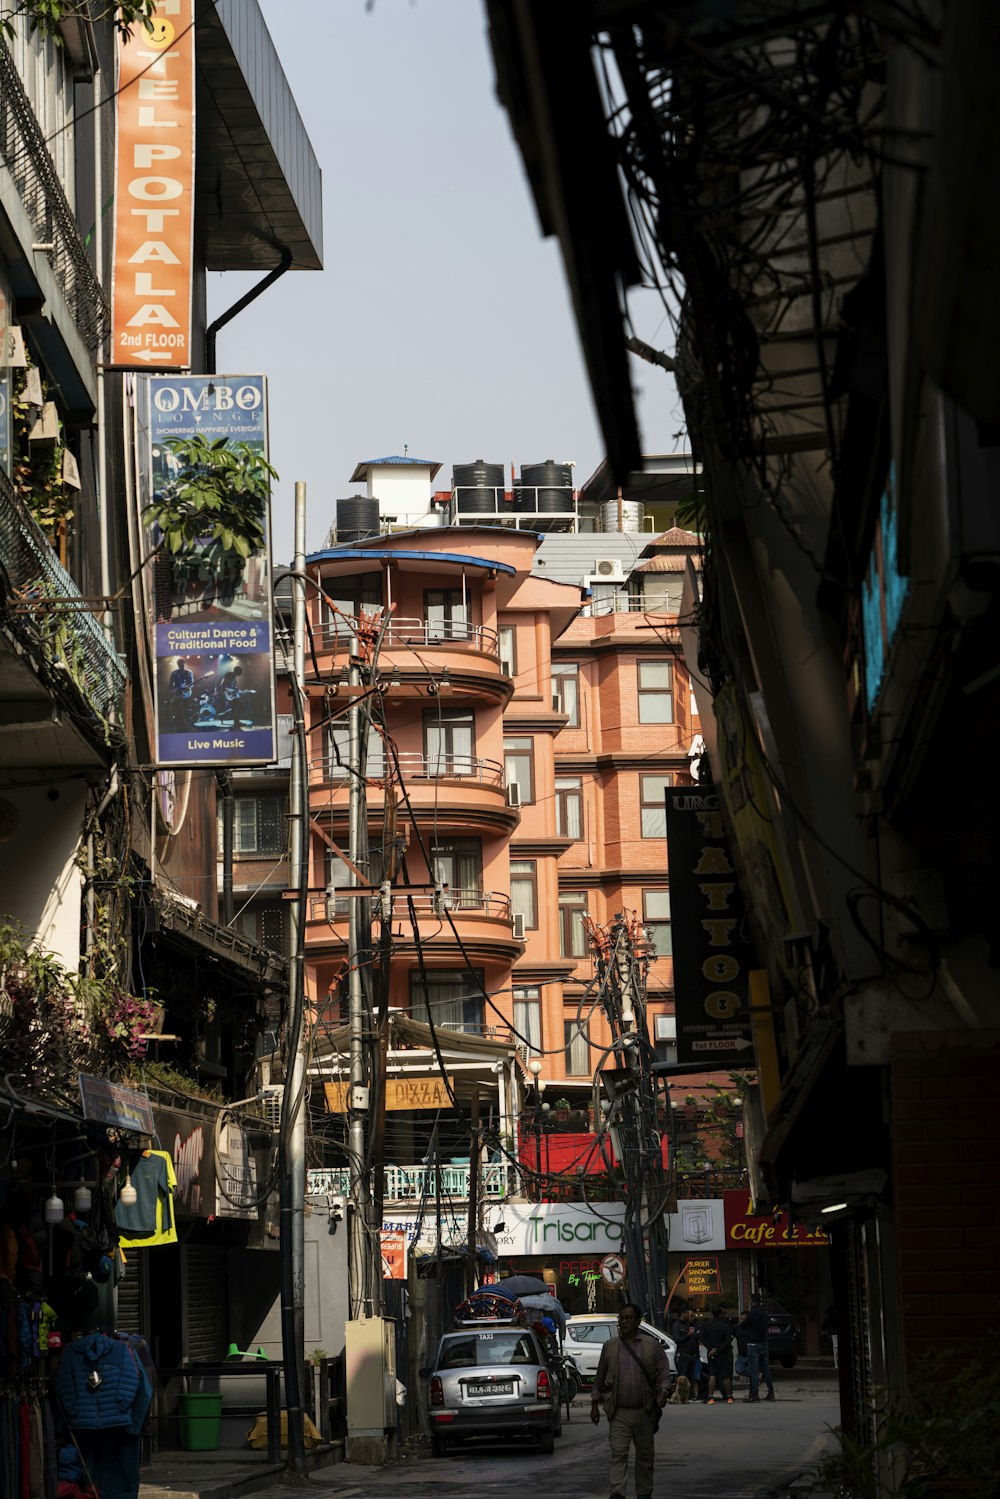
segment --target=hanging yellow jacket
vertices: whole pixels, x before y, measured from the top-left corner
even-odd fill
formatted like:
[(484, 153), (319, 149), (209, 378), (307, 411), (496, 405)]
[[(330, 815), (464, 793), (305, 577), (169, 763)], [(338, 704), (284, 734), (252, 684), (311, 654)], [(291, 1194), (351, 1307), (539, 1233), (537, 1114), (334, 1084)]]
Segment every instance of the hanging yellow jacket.
[(149, 1155), (159, 1157), (164, 1161), (167, 1175), (167, 1192), (158, 1196), (156, 1211), (156, 1231), (146, 1236), (129, 1237), (123, 1234), (119, 1239), (119, 1243), (122, 1248), (140, 1248), (155, 1247), (177, 1242), (177, 1233), (174, 1213), (173, 1196), (177, 1181), (173, 1160), (167, 1151), (149, 1151)]

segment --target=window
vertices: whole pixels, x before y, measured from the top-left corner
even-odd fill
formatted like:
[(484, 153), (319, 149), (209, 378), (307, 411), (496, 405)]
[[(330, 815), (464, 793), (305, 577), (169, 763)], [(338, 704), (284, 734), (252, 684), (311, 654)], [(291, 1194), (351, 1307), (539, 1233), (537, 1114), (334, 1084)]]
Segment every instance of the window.
[[(234, 854), (247, 856), (284, 854), (287, 849), (287, 836), (284, 798), (276, 794), (256, 796), (237, 796), (234, 800)], [(219, 823), (219, 847), (222, 852), (222, 822), (220, 808)]]
[(498, 644), (500, 664), (504, 674), (512, 679), (516, 677), (516, 636), (515, 627), (508, 625), (501, 625), (498, 630)]
[(656, 838), (665, 839), (666, 831), (665, 789), (673, 784), (673, 776), (669, 775), (639, 775), (640, 793), (641, 832), (642, 838)]
[(579, 700), (579, 666), (574, 663), (553, 663), (552, 668), (553, 708), (556, 712), (568, 714), (568, 727), (580, 727)]
[(425, 711), (423, 725), (424, 751), (427, 774), (431, 776), (446, 775), (467, 775), (472, 773), (474, 766), (474, 717), (471, 712), (461, 709), (436, 709)]
[(249, 941), (282, 955), (287, 955), (289, 951), (290, 932), (287, 903), (273, 903), (250, 907), (237, 914), (234, 925)]
[(513, 737), (504, 739), (505, 784), (518, 786), (522, 803), (534, 802), (533, 764), (533, 741), (531, 737)]
[(511, 911), (513, 915), (523, 915), (525, 928), (538, 929), (537, 908), (536, 860), (510, 860)]
[(673, 671), (671, 662), (657, 661), (641, 661), (637, 665), (638, 705), (639, 724), (668, 724), (673, 722)]
[(566, 1052), (566, 1074), (571, 1077), (587, 1077), (591, 1076), (590, 1052), (587, 1032), (574, 1019), (564, 1021), (564, 1036)]
[(587, 952), (587, 939), (582, 917), (586, 914), (586, 897), (580, 893), (559, 896), (560, 944), (560, 955), (564, 957), (577, 958), (585, 956)]
[(514, 1018), (515, 1040), (518, 1046), (526, 1049), (528, 1053), (541, 1053), (542, 1047), (541, 1011), (540, 991), (538, 987), (514, 988)]
[(326, 641), (335, 645), (347, 644), (353, 633), (352, 619), (364, 613), (374, 613), (382, 607), (382, 585), (380, 572), (372, 572), (359, 575), (326, 579), (323, 583), (325, 596), (323, 606)]
[(462, 589), (424, 591), (426, 625), (428, 642), (437, 643), (452, 640), (466, 640), (470, 637), (468, 604)]
[(435, 841), (431, 846), (431, 858), (434, 880), (446, 888), (445, 897), (455, 909), (464, 904), (480, 904), (482, 897), (482, 847), (478, 838)]
[(427, 998), (419, 968), (410, 972), (410, 994), (411, 1012), (415, 1019), (427, 1021), (427, 999), (435, 1025), (474, 1034), (483, 1031), (483, 971), (439, 970), (427, 970)]
[[(345, 718), (331, 723), (328, 728), (328, 779), (335, 781), (349, 781), (350, 751), (350, 735), (348, 722)], [(385, 752), (383, 739), (374, 724), (369, 724), (367, 738), (366, 779), (382, 779), (385, 775)]]
[(657, 1059), (662, 1062), (677, 1063), (676, 1019), (675, 1015), (655, 1015), (654, 1020), (654, 1042)]
[(655, 950), (655, 957), (661, 958), (672, 954), (672, 935), (670, 921), (670, 895), (668, 890), (652, 890), (643, 892), (643, 918)]
[(578, 777), (557, 777), (555, 781), (556, 823), (558, 836), (579, 840), (583, 835), (583, 812), (582, 779)]

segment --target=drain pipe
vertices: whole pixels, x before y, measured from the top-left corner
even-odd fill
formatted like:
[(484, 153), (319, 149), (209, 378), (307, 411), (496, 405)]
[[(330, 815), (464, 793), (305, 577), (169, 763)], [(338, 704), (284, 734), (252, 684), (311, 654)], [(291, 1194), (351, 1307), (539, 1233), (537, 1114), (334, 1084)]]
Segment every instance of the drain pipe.
[(219, 330), (224, 327), (290, 269), (293, 257), (291, 251), (286, 247), (282, 247), (280, 264), (269, 272), (265, 277), (218, 318), (209, 325), (205, 333), (206, 374), (216, 374), (216, 336)]
[[(220, 772), (217, 776), (218, 787), (222, 797), (223, 869), (222, 892), (222, 924), (227, 927), (231, 926), (234, 918), (233, 878), (234, 813), (233, 783), (229, 773)], [(205, 338), (205, 373), (216, 374), (217, 333), (263, 293), (291, 268), (293, 252), (282, 246), (280, 263), (207, 328)]]

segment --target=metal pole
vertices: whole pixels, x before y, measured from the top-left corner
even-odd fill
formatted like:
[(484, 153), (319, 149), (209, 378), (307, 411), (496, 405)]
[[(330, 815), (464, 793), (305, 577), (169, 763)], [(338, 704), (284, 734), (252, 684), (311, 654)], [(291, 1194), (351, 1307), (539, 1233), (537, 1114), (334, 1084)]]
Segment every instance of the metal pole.
[(282, 1289), (281, 1322), (286, 1405), (288, 1414), (288, 1466), (296, 1473), (305, 1473), (304, 1418), (301, 1381), (304, 1363), (304, 1217), (305, 1171), (304, 928), (307, 879), (306, 731), (304, 701), (306, 599), (305, 586), (306, 485), (300, 482), (295, 485), (295, 546), (292, 583), (293, 623), (292, 698), (296, 721), (296, 746), (290, 769), (290, 990), (287, 1061), (281, 1125), (281, 1223)]
[(467, 1239), (467, 1296), (476, 1291), (477, 1271), (477, 1241), (478, 1231), (480, 1144), (479, 1121), (480, 1090), (477, 1083), (473, 1088), (471, 1111), (471, 1136)]
[[(370, 1191), (366, 1151), (366, 1116), (369, 1104), (364, 1045), (366, 1023), (361, 965), (363, 950), (366, 946), (364, 924), (369, 902), (359, 893), (349, 898), (349, 974), (348, 979), (350, 1044), (349, 1159), (351, 1202), (349, 1252), (349, 1315), (352, 1320), (377, 1312), (376, 1289), (369, 1243), (370, 1217)], [(357, 637), (352, 633), (349, 681), (353, 694), (348, 716), (349, 732), (349, 887), (358, 887), (357, 865), (364, 856), (365, 786), (362, 775), (361, 710), (358, 698), (361, 685), (360, 648)]]

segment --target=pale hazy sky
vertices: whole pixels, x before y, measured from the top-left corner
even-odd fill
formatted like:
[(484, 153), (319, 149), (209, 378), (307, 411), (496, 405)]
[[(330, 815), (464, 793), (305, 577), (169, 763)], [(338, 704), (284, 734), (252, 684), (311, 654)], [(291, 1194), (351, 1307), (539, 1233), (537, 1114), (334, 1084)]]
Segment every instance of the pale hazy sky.
[[(481, 0), (377, 0), (366, 10), (366, 0), (261, 0), (262, 8), (323, 174), (325, 270), (289, 273), (219, 334), (217, 368), (228, 373), (263, 371), (269, 377), (271, 458), (280, 475), (274, 501), (274, 556), (280, 562), (291, 554), (293, 484), (308, 483), (309, 548), (320, 545), (331, 522), (334, 498), (361, 488), (348, 482), (357, 461), (404, 451), (443, 463), (436, 487), (449, 486), (451, 465), (479, 458), (509, 463), (575, 459), (577, 484), (588, 477), (604, 456), (555, 239), (543, 240), (506, 114), (498, 104)], [(637, 366), (635, 380), (645, 392), (645, 450), (665, 451), (679, 425), (669, 381), (647, 366)], [(218, 316), (259, 277), (210, 274), (209, 315)], [(642, 335), (668, 347), (669, 330), (653, 315)]]

